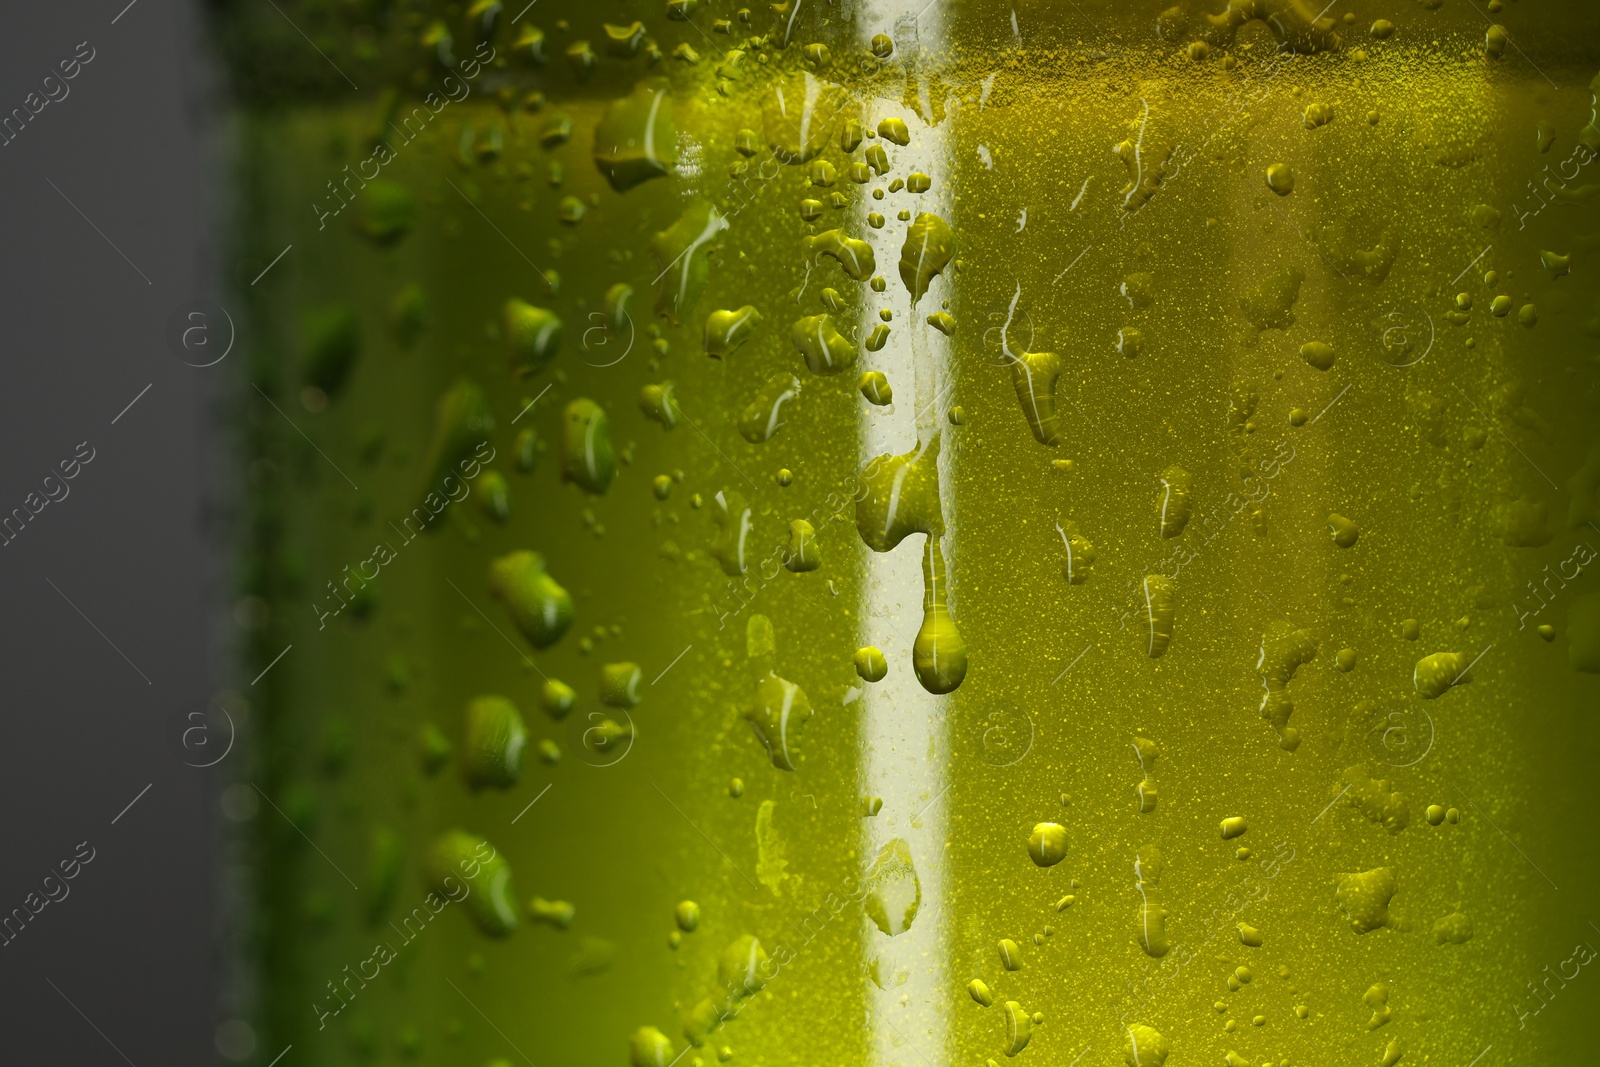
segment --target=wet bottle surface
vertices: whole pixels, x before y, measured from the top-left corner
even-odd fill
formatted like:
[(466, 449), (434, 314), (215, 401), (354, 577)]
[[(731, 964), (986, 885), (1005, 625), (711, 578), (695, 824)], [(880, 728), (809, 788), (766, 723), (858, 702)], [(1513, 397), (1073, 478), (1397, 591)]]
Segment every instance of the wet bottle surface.
[(299, 5), (229, 12), (220, 25), (239, 83), (239, 261), (285, 260), (246, 294), (252, 387), (244, 429), (252, 520), (239, 581), (272, 609), (248, 645), (261, 666), (293, 647), (258, 687), (254, 778), (273, 802), (244, 825), (258, 904), (261, 1050), (316, 1063), (873, 1064), (1237, 1064), (1582, 1063), (1595, 1045), (1600, 896), (1592, 812), (1600, 693), (1600, 437), (1596, 11), (1516, 2), (963, 5), (668, 4), (608, 11), (541, 3)]

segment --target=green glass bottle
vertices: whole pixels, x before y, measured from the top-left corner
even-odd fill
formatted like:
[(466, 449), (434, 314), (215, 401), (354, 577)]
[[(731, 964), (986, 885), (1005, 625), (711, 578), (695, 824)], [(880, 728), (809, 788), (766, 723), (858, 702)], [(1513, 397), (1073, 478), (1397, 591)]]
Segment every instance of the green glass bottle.
[(307, 2), (232, 6), (218, 20), (237, 90), (237, 246), (249, 352), (244, 437), (251, 515), (239, 583), (273, 608), (247, 650), (258, 710), (252, 772), (273, 803), (253, 820), (260, 1052), (306, 1063), (862, 1064), (1265, 1065), (1579, 1063), (1597, 1041), (1590, 976), (1600, 880), (1592, 834), (1600, 663), (1596, 258), (1600, 11), (1573, 4), (1263, 0), (972, 4), (581, 4)]

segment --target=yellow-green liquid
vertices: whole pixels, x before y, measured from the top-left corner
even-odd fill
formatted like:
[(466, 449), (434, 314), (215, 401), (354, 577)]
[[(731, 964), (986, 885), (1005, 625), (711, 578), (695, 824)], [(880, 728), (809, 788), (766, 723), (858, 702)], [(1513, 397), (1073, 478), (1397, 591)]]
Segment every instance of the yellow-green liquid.
[[(256, 780), (275, 801), (255, 816), (262, 1063), (290, 1043), (299, 1062), (806, 1064), (1287, 1064), (1583, 1064), (1595, 1048), (1596, 786), (1600, 602), (1586, 564), (1599, 546), (1593, 99), (1595, 15), (1587, 9), (1335, 3), (1310, 37), (1292, 29), (1319, 5), (1262, 3), (1301, 54), (1286, 58), (1268, 21), (1212, 29), (1141, 4), (760, 9), (706, 3), (680, 21), (654, 5), (610, 13), (552, 4), (500, 11), (466, 96), (396, 129), (446, 76), (432, 22), (442, 19), (456, 65), (479, 44), (464, 6), (287, 7), (357, 84), (253, 98), (240, 120), (241, 259), (291, 255), (251, 292), (251, 375), (317, 446), (259, 403), (247, 428), (256, 519), (241, 582), (273, 606), (253, 655), (294, 648), (258, 687)], [(404, 523), (424, 499), (439, 401), (464, 378), (483, 391), (494, 457), (425, 534)], [(428, 909), (430, 850), (453, 829), (487, 841), (510, 871), (517, 929), (490, 937), (472, 910), (499, 890), (471, 878), (469, 899)], [(492, 562), (531, 549), (572, 599), (571, 629), (537, 649), (491, 589)], [(667, 171), (619, 193), (596, 161), (597, 130), (622, 100), (664, 91), (673, 138), (630, 160)], [(511, 701), (527, 731), (516, 773), (472, 762), (468, 706), (491, 694)], [(533, 374), (515, 375), (502, 314), (513, 296), (561, 319), (560, 350)], [(360, 337), (347, 379), (307, 377), (319, 311)], [(594, 438), (567, 443), (566, 410), (582, 398), (605, 410), (616, 473), (596, 494)], [(389, 215), (357, 181), (347, 208), (330, 191), (374, 151), (388, 137), (381, 175), (415, 200)], [(837, 374), (814, 373), (820, 350), (793, 323), (826, 313), (856, 359)], [(707, 317), (751, 306), (760, 314), (746, 342), (708, 358)], [(611, 55), (602, 23), (637, 19), (660, 57)], [(953, 258), (903, 247), (926, 212), (953, 231)], [(641, 409), (641, 389), (672, 381), (678, 419), (670, 429)], [(820, 567), (794, 570), (793, 520), (810, 522)], [(863, 253), (821, 233), (868, 243), (883, 289), (846, 271)], [(409, 286), (428, 310), (414, 341), (394, 307)], [(893, 389), (892, 405), (871, 404), (857, 378), (877, 369)], [(547, 678), (576, 691), (564, 719), (545, 711)], [(859, 184), (850, 171), (880, 145), (890, 166)], [(453, 750), (433, 764), (418, 737), (432, 725)], [(379, 571), (349, 608), (345, 571)], [(598, 55), (585, 78), (566, 53), (584, 39)], [(527, 25), (542, 27), (545, 65), (531, 58)], [(542, 442), (523, 471), (519, 433)]]

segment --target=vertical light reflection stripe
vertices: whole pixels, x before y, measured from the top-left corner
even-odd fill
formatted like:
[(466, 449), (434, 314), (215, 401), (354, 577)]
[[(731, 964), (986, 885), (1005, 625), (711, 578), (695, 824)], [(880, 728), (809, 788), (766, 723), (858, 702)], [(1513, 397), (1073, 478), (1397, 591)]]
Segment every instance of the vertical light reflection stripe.
[[(948, 699), (924, 692), (912, 671), (912, 643), (921, 623), (925, 537), (913, 534), (890, 553), (868, 552), (860, 641), (884, 649), (891, 667), (885, 680), (865, 688), (860, 766), (861, 793), (883, 798), (881, 815), (863, 820), (861, 864), (865, 876), (884, 845), (899, 837), (908, 843), (920, 883), (921, 907), (909, 930), (891, 938), (863, 920), (863, 954), (883, 986), (869, 985), (869, 1056), (876, 1067), (941, 1067), (946, 1063), (947, 915), (944, 905), (947, 767), (950, 747), (944, 712)], [(859, 231), (873, 247), (878, 273), (890, 283), (882, 295), (864, 288), (859, 337), (864, 339), (880, 321), (879, 308), (893, 311), (888, 344), (875, 354), (861, 350), (860, 370), (882, 370), (894, 391), (892, 410), (861, 403), (859, 439), (863, 467), (875, 455), (908, 453), (938, 432), (948, 398), (949, 346), (947, 338), (924, 322), (948, 291), (949, 278), (940, 278), (914, 309), (896, 268), (907, 225), (894, 218), (902, 207), (950, 218), (948, 122), (931, 128), (895, 98), (861, 99), (863, 128), (874, 128), (881, 117), (901, 116), (913, 133), (905, 148), (881, 141), (899, 178), (917, 169), (933, 178), (929, 194), (889, 193), (883, 201), (871, 200), (870, 189), (888, 186), (888, 177), (862, 186)], [(916, 63), (919, 50), (931, 60), (942, 46), (942, 8), (925, 0), (869, 0), (858, 11), (859, 45), (864, 51), (874, 33), (888, 33), (895, 41), (897, 63)], [(939, 460), (946, 533), (941, 546), (955, 570), (950, 482), (954, 454), (947, 441)], [(865, 225), (864, 216), (877, 209), (891, 221), (879, 231)]]

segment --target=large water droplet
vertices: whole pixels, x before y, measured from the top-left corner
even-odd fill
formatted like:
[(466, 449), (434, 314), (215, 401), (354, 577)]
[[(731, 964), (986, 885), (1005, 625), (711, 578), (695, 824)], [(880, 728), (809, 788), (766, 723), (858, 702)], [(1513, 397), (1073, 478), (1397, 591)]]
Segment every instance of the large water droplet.
[(715, 310), (706, 319), (703, 336), (705, 351), (709, 357), (720, 359), (732, 353), (752, 335), (762, 317), (754, 306), (747, 305), (735, 310)]
[(518, 926), (517, 911), (514, 904), (509, 863), (485, 839), (460, 830), (451, 830), (436, 838), (429, 851), (426, 862), (427, 881), (434, 894), (462, 905), (483, 934), (498, 938), (509, 936)]
[(832, 229), (822, 233), (802, 238), (802, 246), (808, 261), (819, 262), (821, 257), (827, 256), (835, 259), (849, 276), (858, 281), (867, 281), (876, 271), (875, 253), (867, 242), (846, 236), (840, 229)]
[(718, 248), (715, 242), (719, 234), (728, 229), (729, 222), (708, 200), (693, 200), (673, 225), (657, 233), (650, 244), (662, 271), (655, 308), (656, 312), (675, 324), (690, 311), (699, 298), (709, 278), (709, 255)]
[(501, 696), (489, 695), (475, 698), (466, 709), (464, 738), (461, 753), (461, 772), (466, 784), (474, 790), (490, 786), (505, 789), (515, 785), (520, 777), (522, 753), (526, 743), (526, 730), (520, 713), (511, 701)]
[(758, 396), (743, 411), (738, 421), (738, 429), (742, 437), (752, 444), (761, 444), (771, 439), (784, 424), (783, 415), (783, 406), (800, 395), (801, 387), (799, 380), (791, 374), (780, 374), (771, 378)]
[(1143, 581), (1143, 590), (1145, 602), (1145, 617), (1147, 628), (1147, 655), (1151, 658), (1158, 658), (1166, 652), (1173, 634), (1175, 611), (1175, 591), (1171, 582), (1163, 575), (1149, 575)]
[(492, 594), (504, 603), (518, 629), (535, 649), (547, 648), (560, 639), (572, 623), (573, 609), (571, 597), (546, 571), (543, 556), (531, 551), (518, 551), (496, 559), (490, 566), (489, 583)]
[(1055, 393), (1057, 381), (1062, 371), (1061, 359), (1054, 353), (1042, 352), (1038, 353), (1025, 353), (1012, 359), (1011, 364), (1012, 381), (1028, 425), (1037, 442), (1052, 447), (1060, 442), (1060, 435), (1055, 407)]
[(607, 490), (615, 474), (615, 458), (609, 435), (609, 420), (604, 410), (595, 402), (586, 398), (576, 398), (564, 410), (562, 432), (562, 478), (591, 493), (600, 495)]
[(519, 377), (530, 377), (543, 369), (557, 352), (562, 336), (562, 322), (552, 311), (531, 305), (513, 296), (507, 300), (503, 308), (502, 329), (505, 337), (507, 354), (513, 373)]
[(948, 223), (938, 216), (930, 213), (920, 213), (908, 229), (899, 260), (899, 271), (903, 282), (911, 294), (913, 307), (927, 290), (934, 276), (940, 274), (953, 256), (954, 248), (954, 234)]
[(909, 845), (904, 839), (895, 838), (882, 847), (866, 879), (867, 895), (865, 901), (865, 911), (882, 933), (892, 936), (905, 932), (912, 925), (920, 906), (920, 885)]
[(737, 578), (747, 571), (746, 546), (752, 526), (752, 515), (750, 507), (738, 493), (724, 489), (716, 494), (713, 518), (718, 528), (712, 550), (726, 575)]
[(489, 441), (494, 429), (494, 419), (483, 391), (472, 382), (463, 379), (458, 381), (440, 397), (436, 410), (435, 431), (425, 464), (426, 482), (421, 490), (422, 506), (413, 511), (413, 517), (422, 514), (422, 529), (436, 528), (433, 520), (443, 511), (452, 493), (450, 482), (477, 471), (477, 461), (493, 455)]
[(857, 356), (855, 348), (836, 328), (831, 315), (822, 314), (802, 317), (794, 322), (791, 329), (791, 339), (812, 373), (822, 376), (837, 374), (855, 363)]
[(1158, 496), (1159, 530), (1161, 538), (1168, 539), (1180, 536), (1191, 515), (1191, 500), (1192, 476), (1182, 468), (1175, 465), (1168, 468), (1161, 477), (1162, 488)]
[(750, 725), (764, 747), (773, 766), (781, 770), (795, 771), (799, 747), (799, 733), (813, 712), (808, 697), (798, 685), (770, 672), (757, 682), (753, 700), (743, 707), (741, 716)]
[(1287, 687), (1299, 667), (1315, 658), (1319, 646), (1310, 631), (1295, 628), (1288, 622), (1278, 620), (1270, 623), (1262, 638), (1257, 666), (1265, 692), (1260, 707), (1261, 716), (1271, 722), (1280, 737), (1280, 746), (1288, 752), (1298, 748), (1300, 737), (1298, 730), (1287, 724), (1294, 710), (1293, 702)]

